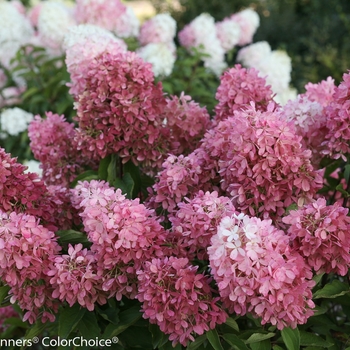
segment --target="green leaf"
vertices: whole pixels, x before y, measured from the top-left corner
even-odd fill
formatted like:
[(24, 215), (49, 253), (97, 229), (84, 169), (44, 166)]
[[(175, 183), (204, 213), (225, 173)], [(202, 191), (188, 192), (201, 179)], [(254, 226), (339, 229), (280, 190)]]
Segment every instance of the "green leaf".
[(98, 172), (97, 172), (93, 170), (88, 170), (80, 174), (74, 179), (70, 185), (70, 188), (74, 188), (77, 184), (80, 181), (84, 181), (97, 180), (99, 179)]
[(228, 317), (225, 323), (227, 325), (238, 332), (239, 332), (239, 327), (237, 323), (232, 317)]
[(44, 325), (41, 321), (37, 321), (36, 323), (29, 328), (28, 329), (24, 337), (26, 339), (31, 339), (35, 337), (40, 336), (46, 329), (47, 331), (49, 327), (50, 329), (50, 324), (44, 323)]
[(350, 195), (345, 189), (344, 191), (343, 185), (344, 184), (340, 183), (336, 186), (336, 190), (340, 192), (345, 198), (348, 198)]
[(246, 344), (250, 344), (263, 341), (267, 339), (269, 339), (276, 335), (274, 334), (276, 333), (269, 333), (265, 334), (261, 333), (253, 333), (245, 342)]
[(91, 243), (88, 239), (85, 233), (84, 233), (70, 229), (68, 230), (60, 230), (55, 232), (55, 235), (59, 236), (58, 237), (58, 242), (61, 244), (67, 243), (76, 244), (80, 243), (85, 244), (89, 244)]
[(204, 334), (194, 339), (196, 340), (192, 342), (187, 346), (186, 350), (195, 350), (199, 348), (207, 339), (206, 335)]
[(233, 334), (223, 334), (223, 338), (225, 341), (236, 349), (241, 350), (249, 350), (249, 349), (243, 341), (235, 335)]
[(134, 182), (130, 174), (129, 173), (125, 173), (122, 179), (118, 178), (114, 181), (113, 185), (115, 188), (119, 188), (122, 192), (122, 193), (126, 195), (127, 198), (131, 199), (134, 187)]
[(107, 180), (111, 185), (116, 181), (114, 180), (118, 179), (117, 174), (118, 156), (114, 154), (112, 154), (110, 158), (109, 165), (108, 163), (107, 170)]
[(206, 333), (207, 338), (214, 349), (215, 350), (224, 350), (221, 344), (219, 336), (216, 330), (217, 329), (213, 329)]
[(101, 335), (101, 330), (98, 324), (96, 316), (94, 312), (86, 311), (77, 326), (83, 338), (88, 339), (92, 339), (99, 338)]
[(316, 283), (316, 285), (319, 284), (322, 279), (322, 278), (324, 275), (324, 273), (322, 273), (315, 275), (313, 278), (313, 279)]
[(105, 307), (101, 307), (97, 306), (96, 309), (96, 310), (100, 316), (101, 316), (106, 320), (111, 323), (117, 325), (119, 321), (119, 309), (110, 305), (110, 303), (108, 303)]
[(62, 309), (59, 315), (59, 321), (58, 319), (59, 324), (58, 329), (58, 335), (62, 338), (66, 339), (72, 331), (74, 331), (82, 318), (87, 311), (87, 309), (82, 307), (78, 304), (77, 303), (70, 307), (68, 306)]
[(103, 335), (105, 339), (108, 339), (121, 333), (126, 329), (132, 325), (141, 318), (142, 315), (140, 311), (140, 306), (141, 305), (137, 304), (130, 308), (123, 311), (119, 314), (119, 317), (120, 321), (117, 325), (111, 324), (107, 326)]
[(250, 344), (251, 349), (254, 350), (271, 350), (271, 343), (270, 339), (268, 339), (255, 343)]
[(300, 348), (300, 336), (298, 328), (293, 329), (289, 328), (284, 328), (281, 332), (282, 338), (288, 350), (299, 350)]
[(349, 183), (350, 177), (350, 164), (346, 164), (344, 170), (344, 177), (347, 183)]
[(107, 181), (108, 173), (108, 167), (111, 161), (111, 155), (106, 156), (108, 157), (103, 158), (100, 162), (98, 171), (98, 175), (101, 180), (103, 180)]
[(158, 325), (154, 324), (150, 324), (149, 327), (149, 329), (152, 335), (152, 341), (153, 349), (156, 349), (161, 346), (165, 344), (168, 340), (167, 336), (161, 331)]
[(348, 284), (335, 279), (330, 283), (326, 284), (322, 289), (318, 290), (315, 292), (313, 297), (314, 299), (325, 298), (330, 298), (332, 299), (349, 293), (350, 289)]
[(300, 331), (300, 345), (303, 346), (316, 346), (320, 347), (327, 348), (333, 345), (333, 344), (327, 341), (321, 337), (315, 334), (303, 331)]
[(0, 305), (8, 295), (8, 293), (10, 289), (10, 287), (8, 286), (1, 286), (0, 289)]

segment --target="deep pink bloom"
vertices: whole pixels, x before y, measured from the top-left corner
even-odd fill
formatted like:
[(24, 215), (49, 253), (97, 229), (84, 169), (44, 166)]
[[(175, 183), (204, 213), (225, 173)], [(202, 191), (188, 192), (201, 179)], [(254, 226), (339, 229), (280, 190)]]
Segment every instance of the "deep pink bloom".
[(349, 98), (350, 78), (350, 72), (343, 74), (343, 80), (338, 87), (336, 87), (333, 97), (333, 101), (329, 106), (327, 110), (327, 123), (328, 133), (324, 142), (325, 147), (327, 148), (323, 153), (332, 157), (337, 158), (342, 157), (345, 161), (346, 159), (345, 155), (350, 154), (350, 130), (349, 126), (350, 122), (350, 102)]
[(180, 97), (175, 96), (171, 96), (165, 99), (167, 104), (164, 109), (164, 114), (167, 124), (171, 130), (171, 134), (172, 142), (176, 143), (172, 150), (171, 154), (187, 154), (196, 149), (206, 130), (211, 127), (210, 117), (205, 107), (200, 107), (199, 104), (192, 100), (190, 96), (181, 93)]
[(104, 182), (94, 180), (90, 182), (81, 182), (72, 192), (74, 205), (79, 208), (85, 231), (92, 244), (91, 251), (95, 254), (97, 263), (97, 274), (103, 278), (103, 290), (109, 293), (109, 297), (114, 296), (119, 300), (125, 295), (131, 298), (135, 297), (137, 289), (136, 271), (142, 267), (144, 261), (163, 256), (162, 246), (165, 242), (165, 231), (152, 211), (139, 203), (139, 199), (131, 200), (127, 199), (122, 195), (120, 189), (116, 190)]
[(203, 260), (208, 258), (206, 250), (210, 243), (211, 237), (216, 233), (218, 225), (223, 217), (231, 215), (235, 213), (235, 209), (229, 197), (218, 196), (218, 192), (207, 192), (199, 191), (193, 199), (185, 199), (185, 201), (177, 204), (179, 209), (172, 215), (169, 216), (174, 234), (178, 234), (181, 238), (178, 239), (178, 245), (187, 250), (188, 257), (192, 260), (196, 258)]
[(279, 330), (288, 327), (294, 328), (299, 324), (304, 324), (313, 313), (312, 288), (315, 284), (312, 278), (311, 270), (302, 257), (297, 251), (290, 248), (290, 239), (283, 231), (276, 228), (271, 224), (271, 220), (262, 220), (242, 214), (235, 215), (223, 218), (218, 228), (217, 234), (212, 237), (211, 244), (208, 250), (211, 272), (217, 284), (224, 305), (230, 312), (234, 312), (239, 315), (244, 315), (249, 311), (253, 316), (262, 318), (262, 324), (269, 323), (276, 325)]
[(96, 166), (89, 157), (84, 157), (77, 149), (77, 143), (74, 138), (76, 134), (74, 124), (66, 121), (63, 115), (54, 114), (51, 112), (46, 112), (46, 118), (42, 118), (38, 116), (31, 122), (28, 128), (28, 135), (30, 139), (30, 146), (35, 158), (40, 162), (43, 170), (42, 177), (46, 184), (51, 185), (59, 185), (68, 187), (75, 177), (80, 174), (87, 165), (94, 167)]
[(16, 301), (22, 310), (25, 310), (24, 319), (33, 324), (40, 317), (43, 323), (47, 320), (54, 321), (54, 315), (58, 309), (58, 302), (51, 297), (52, 289), (47, 280), (46, 275), (50, 268), (50, 265), (61, 249), (57, 242), (54, 233), (43, 227), (35, 217), (30, 215), (13, 213), (7, 214), (1, 211), (0, 226), (0, 276), (1, 280), (11, 287), (9, 292), (12, 304)]
[(338, 203), (331, 205), (327, 205), (325, 198), (320, 198), (315, 201), (297, 210), (291, 211), (288, 216), (283, 218), (283, 222), (289, 224), (288, 232), (292, 239), (295, 247), (305, 258), (308, 264), (314, 269), (317, 274), (322, 272), (339, 274), (343, 276), (347, 274), (350, 267), (350, 217), (347, 216), (349, 209), (343, 207)]
[(221, 178), (220, 185), (226, 196), (233, 198), (233, 203), (238, 211), (257, 217), (279, 219), (284, 213), (287, 207), (293, 203), (300, 205), (311, 201), (322, 185), (321, 171), (315, 171), (310, 161), (311, 151), (304, 149), (301, 143), (301, 137), (297, 136), (294, 124), (283, 119), (274, 105), (270, 104), (267, 111), (263, 112), (256, 109), (253, 104), (248, 110), (235, 111), (234, 115), (218, 123), (216, 127), (208, 131), (201, 146), (209, 156), (217, 161), (219, 174)]
[(77, 112), (77, 120), (79, 127), (77, 138), (79, 142), (78, 147), (85, 154), (89, 155), (93, 158), (103, 158), (109, 154), (116, 153), (126, 162), (131, 159), (135, 164), (141, 163), (145, 166), (153, 167), (160, 166), (167, 151), (165, 132), (168, 136), (168, 132), (163, 122), (162, 112), (166, 104), (161, 84), (155, 84), (151, 64), (145, 62), (133, 52), (114, 54), (105, 53), (93, 60), (90, 65), (86, 80), (86, 89), (80, 96), (76, 104)]
[(218, 298), (213, 296), (209, 277), (204, 275), (195, 273), (198, 267), (190, 265), (188, 259), (184, 258), (166, 257), (162, 259), (154, 259), (146, 262), (143, 270), (138, 271), (139, 287), (137, 298), (142, 302), (143, 317), (158, 325), (161, 331), (170, 335), (169, 339), (174, 345), (178, 343), (186, 346), (189, 341), (194, 341), (194, 334), (200, 335), (209, 330), (214, 329), (216, 325), (225, 322), (227, 315), (217, 304)]
[(233, 68), (226, 70), (221, 77), (221, 81), (216, 93), (216, 98), (219, 102), (215, 108), (216, 113), (215, 120), (220, 121), (230, 116), (232, 116), (235, 110), (240, 110), (249, 107), (250, 103), (254, 102), (258, 110), (266, 111), (268, 103), (272, 101), (274, 96), (271, 87), (266, 85), (266, 80), (259, 76), (259, 72), (253, 68), (245, 69), (240, 64), (236, 64)]
[(53, 265), (46, 275), (50, 276), (50, 284), (54, 290), (52, 296), (62, 301), (66, 301), (71, 307), (77, 302), (82, 306), (86, 308), (90, 311), (94, 310), (95, 302), (101, 305), (106, 303), (106, 294), (102, 289), (102, 276), (97, 276), (97, 263), (95, 254), (89, 250), (83, 247), (81, 243), (73, 246), (69, 244), (68, 253), (55, 258)]
[(301, 136), (304, 147), (312, 151), (312, 156), (311, 160), (313, 165), (318, 168), (320, 167), (320, 162), (323, 157), (322, 153), (326, 146), (322, 143), (329, 130), (326, 126), (327, 122), (326, 111), (322, 104), (319, 102), (308, 99), (307, 94), (297, 96), (297, 99), (288, 101), (281, 109), (281, 115), (289, 121), (293, 121), (295, 124), (297, 134)]

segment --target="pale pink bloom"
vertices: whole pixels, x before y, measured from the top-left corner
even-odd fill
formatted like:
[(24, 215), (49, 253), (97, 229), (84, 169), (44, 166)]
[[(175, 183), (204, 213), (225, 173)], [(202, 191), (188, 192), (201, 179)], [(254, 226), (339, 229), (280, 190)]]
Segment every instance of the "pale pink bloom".
[(142, 46), (146, 45), (150, 43), (165, 43), (171, 42), (174, 40), (176, 33), (176, 22), (170, 15), (166, 13), (161, 13), (163, 14), (158, 14), (143, 23), (140, 29), (139, 38), (138, 36), (139, 41)]
[(262, 220), (241, 214), (234, 214), (230, 217), (223, 218), (217, 229), (217, 233), (211, 238), (211, 245), (208, 250), (211, 272), (217, 284), (223, 304), (230, 312), (240, 315), (250, 313), (255, 317), (261, 317), (261, 324), (269, 323), (276, 325), (279, 330), (288, 327), (294, 328), (299, 324), (304, 324), (313, 313), (312, 288), (315, 284), (312, 278), (312, 273), (310, 268), (296, 250), (291, 250), (289, 237), (272, 225), (270, 220)]
[(347, 274), (350, 266), (350, 218), (348, 215), (348, 208), (344, 208), (338, 203), (331, 205), (327, 205), (325, 198), (320, 198), (315, 201), (297, 210), (291, 211), (288, 216), (283, 218), (283, 222), (289, 224), (288, 232), (292, 239), (295, 247), (305, 258), (308, 264), (314, 269), (316, 273), (334, 273), (343, 276)]
[(241, 29), (239, 24), (230, 18), (225, 18), (224, 20), (215, 24), (216, 30), (216, 34), (220, 41), (222, 47), (224, 48), (225, 52), (227, 52), (233, 49), (238, 43), (239, 42)]
[(260, 24), (260, 20), (259, 16), (256, 11), (250, 8), (245, 9), (230, 16), (230, 18), (239, 24), (240, 28), (240, 36), (238, 44), (241, 46), (249, 44), (253, 41), (253, 37), (256, 31)]
[(92, 24), (101, 27), (115, 33), (120, 18), (126, 11), (126, 6), (119, 0), (77, 0), (75, 10), (75, 18), (79, 24)]
[(334, 93), (336, 89), (336, 87), (334, 83), (334, 79), (332, 77), (328, 77), (327, 80), (323, 80), (319, 83), (318, 84), (314, 84), (310, 82), (304, 86), (306, 90), (305, 94), (310, 101), (315, 101), (319, 103), (324, 107), (328, 106), (334, 99)]
[(124, 41), (115, 37), (112, 33), (107, 30), (92, 24), (80, 24), (80, 25), (70, 27), (64, 39), (63, 46), (66, 53), (66, 58), (65, 60), (70, 77), (71, 82), (67, 84), (70, 88), (69, 92), (76, 98), (80, 94), (84, 91), (86, 82), (85, 78), (89, 70), (89, 65), (91, 61), (103, 53), (108, 51), (111, 53), (126, 52), (127, 47)]
[(227, 315), (217, 304), (218, 298), (214, 297), (210, 285), (210, 279), (206, 275), (196, 273), (198, 267), (190, 264), (188, 259), (184, 258), (166, 257), (162, 259), (154, 259), (145, 262), (144, 268), (138, 272), (139, 288), (137, 297), (142, 303), (143, 318), (148, 319), (153, 324), (157, 324), (162, 332), (170, 335), (169, 340), (173, 342), (173, 346), (178, 343), (186, 346), (189, 341), (194, 341), (194, 334), (201, 335), (210, 330), (215, 328), (217, 324), (221, 324), (225, 322)]

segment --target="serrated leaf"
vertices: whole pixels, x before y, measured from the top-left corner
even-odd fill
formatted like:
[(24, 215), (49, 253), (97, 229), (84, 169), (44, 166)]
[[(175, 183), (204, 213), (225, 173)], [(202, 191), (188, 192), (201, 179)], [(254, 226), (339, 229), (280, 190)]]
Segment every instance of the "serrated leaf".
[(300, 336), (298, 328), (293, 329), (288, 327), (289, 328), (283, 328), (281, 332), (282, 338), (288, 350), (299, 350), (300, 348)]
[(219, 336), (216, 330), (217, 329), (215, 329), (208, 331), (206, 334), (207, 338), (209, 342), (215, 350), (224, 350), (221, 344)]
[(259, 333), (253, 333), (245, 342), (245, 344), (249, 344), (258, 342), (263, 341), (267, 339), (269, 339), (276, 335), (274, 334), (276, 333), (265, 333), (267, 334)]
[(227, 325), (238, 332), (239, 332), (239, 327), (237, 323), (232, 317), (228, 317), (225, 323)]
[(62, 309), (61, 310), (58, 321), (59, 322), (58, 329), (58, 334), (60, 337), (65, 339), (68, 338), (69, 334), (75, 330), (78, 324), (83, 317), (87, 309), (82, 307), (78, 304), (77, 303), (70, 307), (68, 306)]
[(313, 296), (314, 299), (325, 298), (330, 298), (332, 299), (349, 293), (350, 289), (348, 284), (340, 281), (338, 280), (333, 280), (332, 282), (327, 284), (321, 289), (316, 291)]
[(223, 334), (223, 338), (225, 341), (236, 349), (241, 350), (249, 350), (249, 349), (243, 340), (242, 340), (237, 336), (233, 334)]

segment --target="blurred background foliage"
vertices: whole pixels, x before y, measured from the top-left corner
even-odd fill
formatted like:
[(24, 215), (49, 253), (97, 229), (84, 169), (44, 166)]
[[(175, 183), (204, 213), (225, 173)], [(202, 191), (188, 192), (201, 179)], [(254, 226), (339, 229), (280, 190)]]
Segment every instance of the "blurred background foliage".
[(292, 59), (292, 85), (301, 93), (305, 91), (304, 86), (309, 82), (316, 83), (332, 75), (337, 85), (341, 80), (343, 73), (350, 69), (350, 0), (263, 0), (258, 1), (246, 0), (212, 0), (208, 1), (194, 0), (180, 0), (176, 1), (150, 0), (158, 12), (169, 12), (177, 22), (179, 30), (201, 13), (206, 12), (210, 14), (218, 21), (246, 7), (251, 7), (258, 12), (260, 19), (260, 25), (254, 37), (254, 42), (264, 40), (268, 42), (273, 50), (278, 49), (284, 49)]

